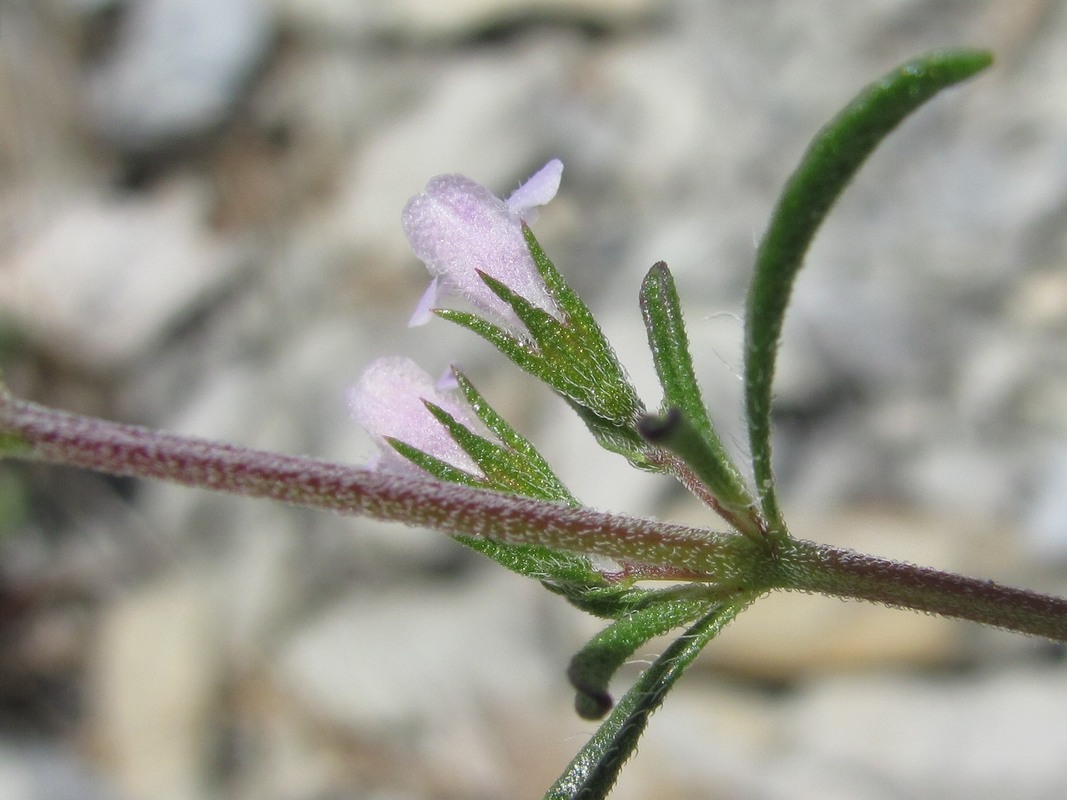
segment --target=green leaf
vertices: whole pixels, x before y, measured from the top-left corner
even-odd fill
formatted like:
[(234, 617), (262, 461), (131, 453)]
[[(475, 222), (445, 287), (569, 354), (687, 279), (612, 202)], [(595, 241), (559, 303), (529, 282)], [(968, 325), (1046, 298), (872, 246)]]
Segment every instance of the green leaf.
[(588, 558), (535, 545), (509, 544), (481, 537), (456, 535), (455, 539), (467, 547), (488, 557), (515, 573), (554, 585), (566, 586), (570, 592), (579, 597), (588, 593), (607, 592), (615, 593), (625, 592), (624, 588), (609, 585), (602, 576), (592, 568)]
[(614, 620), (643, 608), (661, 592), (633, 586), (624, 583), (608, 583), (604, 581), (599, 585), (583, 584), (577, 581), (562, 581), (546, 580), (542, 582), (546, 589), (565, 598), (575, 607), (598, 618)]
[(598, 327), (586, 328), (570, 321), (562, 322), (552, 315), (537, 307), (491, 276), (480, 272), (481, 278), (496, 295), (510, 306), (529, 331), (535, 343), (541, 364), (538, 376), (562, 395), (589, 409), (595, 414), (616, 425), (630, 424), (644, 409), (609, 345)]
[(580, 751), (565, 771), (545, 795), (546, 800), (603, 800), (611, 790), (625, 761), (633, 754), (650, 716), (661, 704), (666, 694), (707, 643), (756, 597), (745, 595), (716, 606), (679, 636), (650, 667), (646, 669), (585, 746)]
[[(544, 252), (529, 226), (523, 222), (523, 231), (532, 259), (541, 276), (550, 295), (564, 314), (568, 324), (593, 334), (601, 340), (603, 350), (611, 351), (590, 309), (572, 289), (552, 262)], [(620, 366), (619, 373), (623, 374)]]
[(673, 406), (681, 410), (691, 422), (709, 438), (718, 441), (709, 418), (694, 371), (680, 303), (673, 277), (666, 263), (661, 261), (654, 265), (645, 276), (640, 293), (640, 304), (656, 371), (664, 392), (662, 412)]
[(452, 322), (473, 332), (487, 341), (522, 369), (540, 378), (539, 370), (544, 366), (535, 349), (529, 344), (518, 339), (503, 329), (472, 313), (448, 309), (436, 309), (432, 312), (442, 318)]
[(427, 402), (426, 407), (439, 423), (446, 428), (453, 439), (475, 462), (485, 477), (483, 484), (495, 490), (522, 496), (577, 505), (575, 500), (538, 455), (539, 464), (528, 460), (521, 454), (476, 434), (436, 404)]
[(490, 406), (462, 372), (453, 368), (453, 373), (468, 405), (479, 419), (505, 446), (509, 452), (509, 463), (535, 487), (539, 493), (533, 496), (578, 506), (577, 501), (552, 470), (546, 460), (528, 440), (520, 434)]
[[(493, 411), (465, 377), (457, 375), (461, 388), (476, 414), (497, 435), (504, 434), (505, 448), (472, 432), (435, 404), (427, 402), (426, 407), (481, 468), (486, 477), (473, 475), (393, 437), (385, 440), (400, 454), (437, 479), (461, 485), (484, 488), (575, 505), (574, 499), (531, 445)], [(513, 572), (542, 581), (551, 581), (567, 588), (575, 596), (606, 589), (623, 589), (608, 584), (602, 574), (594, 570), (588, 557), (554, 550), (542, 546), (510, 544), (479, 537), (454, 536), (460, 543), (492, 559)]]
[(569, 680), (576, 690), (575, 708), (580, 717), (587, 719), (600, 719), (610, 710), (613, 702), (607, 686), (619, 668), (642, 644), (679, 626), (690, 622), (709, 609), (709, 600), (706, 596), (693, 599), (664, 599), (620, 617), (591, 640), (573, 657), (567, 671)]
[(402, 456), (440, 481), (478, 488), (490, 488), (487, 481), (482, 477), (473, 475), (394, 437), (386, 436), (385, 441)]
[(816, 135), (782, 191), (757, 253), (755, 271), (748, 295), (745, 328), (745, 375), (746, 407), (755, 478), (764, 513), (774, 530), (787, 536), (774, 490), (770, 435), (771, 396), (777, 349), (785, 311), (797, 273), (813, 236), (834, 202), (870, 153), (906, 117), (940, 91), (971, 76), (992, 63), (991, 55), (982, 51), (954, 50), (934, 52), (906, 63), (870, 85)]
[[(661, 412), (667, 417), (657, 425), (646, 424), (639, 429), (647, 440), (654, 433), (656, 442), (674, 453), (694, 471), (734, 522), (749, 520), (743, 526), (755, 534), (760, 526), (751, 518), (752, 500), (740, 471), (736, 468), (710, 420), (695, 374), (679, 299), (672, 275), (664, 262), (659, 262), (647, 273), (641, 288), (640, 301), (654, 363), (664, 394)], [(678, 413), (671, 416), (670, 409), (676, 409)]]

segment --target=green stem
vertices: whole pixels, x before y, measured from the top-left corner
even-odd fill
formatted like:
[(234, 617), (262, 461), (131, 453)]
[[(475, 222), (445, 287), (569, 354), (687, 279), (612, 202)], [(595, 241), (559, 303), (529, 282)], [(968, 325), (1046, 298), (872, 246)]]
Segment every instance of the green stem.
[(1067, 599), (1042, 594), (901, 562), (861, 554), (848, 550), (802, 540), (795, 540), (779, 556), (779, 588), (862, 600), (976, 622), (1025, 634), (1036, 635), (1067, 644)]

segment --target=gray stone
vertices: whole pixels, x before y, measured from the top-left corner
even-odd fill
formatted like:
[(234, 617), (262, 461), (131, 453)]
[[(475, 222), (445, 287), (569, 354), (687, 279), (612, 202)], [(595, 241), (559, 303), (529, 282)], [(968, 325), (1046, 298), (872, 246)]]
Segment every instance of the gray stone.
[(375, 594), (357, 592), (324, 613), (295, 635), (278, 661), (278, 677), (313, 713), (367, 734), (409, 727), (415, 723), (439, 728), (474, 704), (483, 703), (502, 707), (521, 706), (544, 690), (551, 680), (544, 652), (538, 646), (536, 607), (553, 599), (541, 596), (536, 586), (493, 571), (477, 581), (454, 587), (400, 587)]
[(1038, 556), (1064, 562), (1067, 558), (1067, 444), (1060, 442), (1042, 464), (1043, 477), (1039, 484), (1026, 521), (1026, 542)]
[(88, 89), (95, 124), (113, 144), (124, 150), (144, 151), (178, 143), (182, 138), (204, 134), (219, 124), (234, 105), (252, 74), (266, 54), (273, 34), (270, 7), (266, 0), (144, 0), (128, 5), (115, 50), (93, 76)]
[[(868, 796), (868, 790), (889, 784), (912, 796), (989, 798), (1014, 796), (1052, 800), (1067, 791), (1067, 776), (1061, 755), (1067, 743), (1058, 710), (1067, 690), (1062, 670), (1029, 669), (960, 681), (871, 678), (841, 679), (819, 683), (793, 703), (786, 734), (792, 742), (769, 784), (794, 797)], [(895, 797), (883, 788), (878, 796)]]
[(344, 0), (275, 0), (285, 21), (302, 32), (329, 38), (342, 36), (366, 38), (379, 37), (455, 37), (478, 31), (486, 27), (532, 18), (554, 17), (563, 21), (592, 22), (614, 27), (642, 21), (661, 10), (661, 4), (651, 0), (613, 0), (606, 2), (591, 0), (461, 0), (445, 3), (429, 3), (422, 0), (399, 0), (388, 3), (355, 3)]
[(170, 327), (237, 277), (245, 255), (244, 247), (233, 240), (225, 240), (204, 226), (207, 200), (204, 186), (197, 180), (177, 180), (146, 196), (119, 197), (93, 192), (73, 196), (51, 209), (46, 220), (33, 220), (36, 234), (0, 259), (0, 310), (27, 330), (30, 338), (60, 361), (79, 365), (84, 369), (105, 371), (125, 368), (160, 342)]
[(107, 613), (98, 639), (92, 668), (91, 701), (94, 712), (94, 730), (108, 771), (124, 796), (192, 800), (202, 796), (209, 774), (208, 754), (212, 736), (212, 722), (220, 684), (221, 650), (212, 598), (202, 578), (169, 578), (126, 596)]
[(119, 796), (74, 752), (40, 743), (29, 744), (4, 741), (0, 743), (0, 795), (7, 800), (115, 800)]

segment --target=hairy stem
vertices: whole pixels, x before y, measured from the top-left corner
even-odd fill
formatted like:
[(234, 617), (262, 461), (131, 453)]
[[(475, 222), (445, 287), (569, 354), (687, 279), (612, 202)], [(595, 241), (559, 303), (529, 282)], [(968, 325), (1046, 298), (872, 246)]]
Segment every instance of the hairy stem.
[(607, 556), (663, 579), (708, 581), (753, 592), (775, 588), (858, 599), (973, 621), (1067, 643), (1067, 600), (793, 538), (777, 553), (756, 548), (748, 537), (577, 508), (407, 475), (383, 473), (356, 466), (244, 448), (76, 415), (14, 399), (0, 388), (0, 452), (9, 456), (86, 468), (112, 474), (163, 480), (195, 487), (434, 528), (448, 534), (473, 535), (515, 544), (535, 544), (567, 551)]
[(245, 448), (67, 413), (17, 399), (0, 389), (0, 454), (141, 478), (158, 479), (190, 486), (438, 529), (446, 533), (479, 536), (514, 544), (534, 544), (567, 551), (601, 555), (632, 565), (648, 565), (667, 578), (736, 583), (745, 548), (741, 536), (599, 512), (446, 483), (407, 474), (386, 473), (356, 466)]
[(998, 584), (992, 581), (967, 577), (802, 540), (793, 540), (791, 546), (780, 555), (781, 588), (857, 599), (972, 621), (1025, 634), (1036, 635), (1067, 643), (1067, 600)]

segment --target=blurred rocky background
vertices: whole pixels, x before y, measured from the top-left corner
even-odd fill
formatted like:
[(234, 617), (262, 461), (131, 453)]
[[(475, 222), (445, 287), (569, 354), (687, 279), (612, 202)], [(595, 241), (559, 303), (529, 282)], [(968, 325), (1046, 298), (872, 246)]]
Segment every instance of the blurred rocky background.
[[(536, 223), (541, 242), (595, 309), (650, 403), (658, 402), (635, 298), (641, 276), (655, 260), (669, 261), (680, 285), (700, 372), (718, 424), (740, 443), (739, 314), (756, 242), (781, 184), (812, 134), (862, 85), (911, 55), (943, 45), (984, 45), (997, 53), (995, 69), (926, 107), (880, 148), (817, 239), (787, 321), (777, 394), (779, 476), (795, 534), (1054, 592), (1067, 589), (1067, 7), (1053, 0), (732, 2), (725, 0), (0, 0), (0, 367), (15, 393), (63, 408), (266, 448), (359, 462), (373, 450), (346, 416), (342, 394), (372, 357), (411, 354), (432, 374), (459, 361), (491, 401), (533, 438), (580, 497), (596, 507), (715, 524), (675, 488), (600, 453), (560, 403), (481, 343), (440, 321), (412, 332), (404, 324), (427, 278), (407, 249), (397, 218), (405, 201), (436, 173), (460, 171), (505, 194), (552, 156), (566, 163), (562, 192)], [(0, 464), (0, 796), (8, 800), (290, 800), (538, 797), (595, 727), (574, 717), (563, 668), (596, 624), (540, 589), (427, 532), (54, 468)], [(798, 596), (769, 598), (713, 643), (654, 720), (637, 759), (626, 768), (615, 798), (1061, 798), (1067, 795), (1067, 669), (1060, 647), (904, 612)]]

